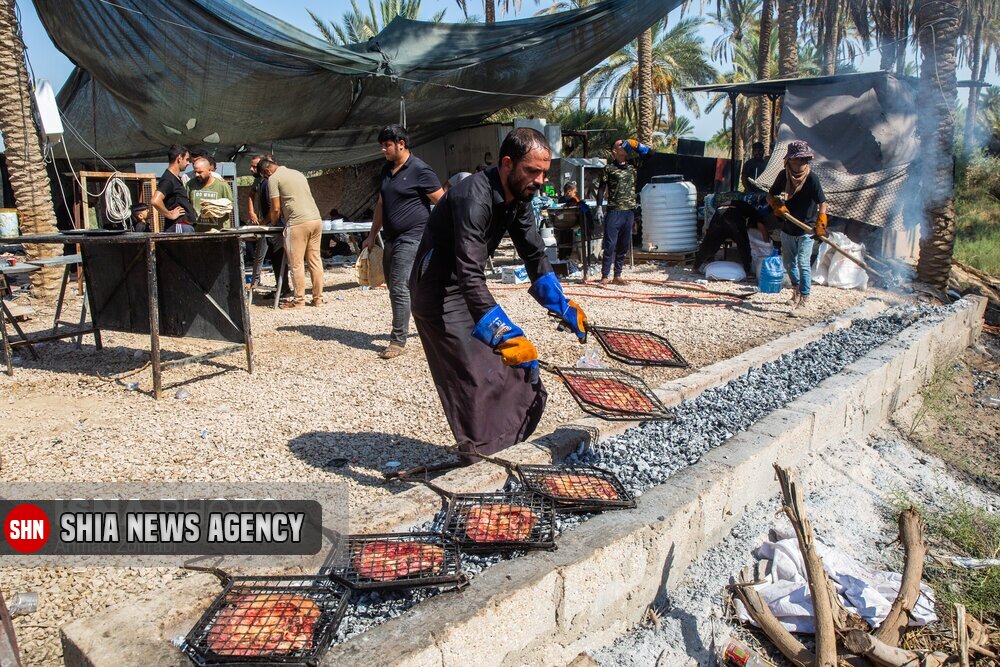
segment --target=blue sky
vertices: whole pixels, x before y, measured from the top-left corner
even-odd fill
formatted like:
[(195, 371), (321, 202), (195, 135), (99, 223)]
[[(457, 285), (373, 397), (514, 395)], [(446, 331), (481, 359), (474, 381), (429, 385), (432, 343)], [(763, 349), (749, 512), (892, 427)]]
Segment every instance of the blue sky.
[[(28, 0), (16, 0), (21, 12), (22, 28), (29, 57), (36, 77), (49, 80), (58, 91), (72, 69), (72, 63), (55, 48), (37, 17), (33, 3)], [(316, 32), (306, 9), (311, 9), (322, 17), (338, 20), (350, 6), (349, 0), (250, 0), (251, 4), (309, 32)], [(681, 108), (678, 112), (691, 118), (697, 138), (707, 139), (718, 130), (722, 122), (720, 106), (713, 114), (703, 114), (698, 119), (688, 110)], [(463, 21), (462, 13), (455, 0), (422, 0), (422, 17), (430, 17), (435, 11), (446, 10), (445, 21)], [(524, 0), (521, 17), (528, 16), (550, 4), (550, 0)], [(855, 63), (861, 71), (878, 68), (878, 52)], [(721, 29), (707, 25), (701, 32), (708, 46), (721, 33)], [(483, 12), (481, 2), (468, 0), (470, 13), (481, 16)], [(986, 79), (997, 85), (1000, 79), (993, 70)], [(672, 22), (680, 17), (680, 11), (676, 9), (667, 19)], [(969, 78), (968, 68), (959, 71), (959, 78)], [(966, 100), (967, 92), (960, 90), (960, 102)], [(707, 96), (699, 95), (702, 106), (707, 100)], [(726, 65), (715, 63), (718, 69), (725, 71)], [(360, 0), (359, 5), (367, 6), (367, 0)]]

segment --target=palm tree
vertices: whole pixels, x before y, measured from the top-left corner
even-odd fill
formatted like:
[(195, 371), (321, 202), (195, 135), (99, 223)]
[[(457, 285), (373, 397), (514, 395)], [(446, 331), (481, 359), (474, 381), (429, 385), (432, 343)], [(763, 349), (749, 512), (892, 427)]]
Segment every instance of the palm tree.
[(648, 145), (652, 143), (652, 137), (654, 120), (653, 115), (653, 93), (652, 36), (652, 29), (647, 29), (641, 33), (637, 40), (638, 116), (638, 141)]
[[(17, 205), (21, 232), (25, 234), (56, 233), (56, 221), (48, 175), (45, 167), (37, 129), (32, 109), (31, 84), (25, 61), (23, 43), (14, 0), (2, 0), (0, 7), (0, 131), (3, 137), (10, 182)], [(35, 296), (44, 299), (54, 298), (58, 269), (51, 268), (36, 272), (31, 276)], [(40, 245), (33, 244), (25, 246), (29, 260), (54, 256), (61, 248), (56, 245)]]
[(717, 0), (716, 12), (710, 15), (710, 22), (722, 29), (722, 34), (713, 41), (711, 53), (713, 59), (723, 62), (731, 62), (734, 57), (735, 51), (741, 44), (746, 35), (756, 32), (757, 16), (760, 12), (761, 0)]
[[(972, 81), (983, 82), (989, 65), (991, 53), (998, 45), (998, 39), (996, 15), (1000, 9), (998, 0), (964, 0), (961, 31), (966, 37), (962, 51), (965, 61), (970, 65)], [(963, 152), (967, 155), (971, 153), (975, 138), (975, 122), (980, 94), (980, 88), (974, 85), (970, 87), (964, 130)]]
[[(703, 40), (698, 33), (703, 21), (695, 17), (687, 17), (668, 29), (662, 20), (653, 25), (652, 66), (652, 94), (658, 99), (658, 109), (654, 115), (656, 119), (664, 118), (664, 104), (666, 125), (672, 124), (675, 115), (678, 100), (697, 116), (700, 112), (694, 95), (681, 90), (684, 86), (708, 83), (716, 79), (717, 72), (708, 59)], [(638, 87), (638, 56), (636, 44), (633, 42), (609, 57), (607, 61), (589, 74), (588, 92), (592, 96), (608, 97), (613, 117), (623, 117), (635, 122), (638, 117), (637, 101)]]
[(684, 116), (680, 115), (675, 117), (673, 123), (663, 126), (661, 131), (662, 135), (663, 143), (668, 152), (672, 151), (676, 151), (678, 139), (693, 134), (694, 128), (690, 120)]
[[(494, 23), (496, 20), (496, 7), (499, 2), (502, 14), (508, 14), (513, 7), (515, 12), (519, 12), (522, 7), (522, 0), (484, 0), (485, 18), (485, 23)], [(455, 0), (464, 13), (468, 18), (468, 0)], [(535, 0), (536, 4), (539, 0)]]
[(778, 4), (779, 65), (779, 75), (783, 78), (796, 76), (798, 70), (798, 32), (799, 8), (797, 0), (777, 0)]
[[(770, 111), (769, 100), (765, 97), (742, 97), (737, 99), (736, 116), (736, 137), (735, 156), (737, 160), (742, 160), (754, 138), (754, 129), (752, 119)], [(721, 80), (727, 83), (742, 83), (756, 80), (759, 49), (758, 43), (759, 35), (753, 32), (733, 52), (733, 69), (722, 75)], [(724, 111), (724, 123), (732, 117), (733, 110), (728, 95), (718, 94), (706, 107), (705, 111), (712, 111), (720, 102), (725, 102)], [(778, 38), (772, 33), (770, 41), (770, 48), (766, 51), (769, 55), (770, 67), (777, 66), (778, 50)], [(728, 135), (724, 137), (720, 136), (713, 141), (713, 145), (729, 147), (732, 139)], [(768, 144), (769, 136), (762, 140)]]
[(954, 134), (954, 116), (957, 94), (957, 80), (956, 76), (958, 37), (960, 25), (960, 0), (917, 0), (917, 32), (922, 61), (920, 70), (922, 102), (918, 111), (918, 133), (921, 137), (924, 156), (921, 190), (925, 202), (926, 226), (921, 236), (917, 273), (921, 280), (942, 290), (947, 288), (955, 236), (955, 223), (952, 149)]
[[(359, 6), (356, 0), (351, 0), (351, 9), (344, 14), (339, 24), (332, 21), (327, 22), (320, 18), (311, 10), (307, 10), (314, 24), (324, 38), (332, 44), (342, 45), (366, 42), (384, 29), (392, 20), (398, 16), (414, 20), (419, 18), (421, 0), (381, 0), (377, 7), (374, 0), (368, 0), (368, 11), (364, 12)], [(441, 10), (432, 16), (431, 21), (440, 22), (443, 18), (446, 10)]]
[[(536, 15), (550, 14), (573, 9), (585, 8), (598, 0), (555, 0), (549, 8), (538, 11)], [(579, 109), (586, 109), (587, 103), (587, 72), (580, 77), (578, 84), (577, 91), (579, 99)]]
[[(757, 80), (764, 80), (770, 78), (771, 66), (771, 34), (773, 7), (772, 0), (763, 0), (761, 7), (758, 36)], [(768, 146), (770, 142), (771, 132), (771, 110), (769, 105), (763, 103), (758, 105), (757, 128), (757, 140)]]

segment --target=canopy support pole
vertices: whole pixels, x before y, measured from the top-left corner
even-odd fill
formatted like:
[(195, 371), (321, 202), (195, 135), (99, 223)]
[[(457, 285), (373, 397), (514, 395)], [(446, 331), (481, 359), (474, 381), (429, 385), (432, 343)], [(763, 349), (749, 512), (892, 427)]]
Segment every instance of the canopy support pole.
[(730, 103), (732, 116), (731, 129), (730, 171), (730, 191), (737, 192), (736, 146), (736, 126), (738, 93), (729, 91), (728, 95)]

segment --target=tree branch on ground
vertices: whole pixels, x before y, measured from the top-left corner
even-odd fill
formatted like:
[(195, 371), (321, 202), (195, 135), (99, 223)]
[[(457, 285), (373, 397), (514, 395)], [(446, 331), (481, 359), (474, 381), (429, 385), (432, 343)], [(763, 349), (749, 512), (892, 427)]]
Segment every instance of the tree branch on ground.
[(926, 526), (918, 511), (912, 506), (899, 514), (899, 538), (904, 548), (904, 565), (898, 594), (887, 616), (874, 635), (881, 641), (892, 646), (898, 646), (900, 639), (908, 624), (909, 614), (920, 595), (920, 584), (923, 572), (923, 564), (927, 551), (924, 535)]
[(822, 560), (817, 552), (811, 523), (805, 515), (802, 493), (798, 486), (791, 478), (791, 470), (774, 465), (782, 492), (783, 504), (782, 510), (788, 517), (794, 528), (805, 566), (814, 610), (814, 618), (816, 630), (816, 660), (814, 664), (818, 667), (836, 667), (837, 663), (836, 630), (834, 620), (834, 612), (830, 589), (827, 583), (827, 576)]

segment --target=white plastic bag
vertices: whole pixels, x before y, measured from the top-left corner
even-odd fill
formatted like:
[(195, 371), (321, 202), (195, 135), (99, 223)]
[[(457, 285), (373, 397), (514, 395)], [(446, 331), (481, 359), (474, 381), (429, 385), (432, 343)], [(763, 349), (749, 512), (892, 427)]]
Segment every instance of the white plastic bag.
[(736, 262), (726, 261), (718, 261), (707, 264), (704, 268), (705, 278), (709, 280), (732, 281), (737, 282), (743, 280), (747, 277), (744, 269), (742, 265)]
[(756, 229), (747, 229), (751, 248), (751, 256), (754, 260), (758, 257), (766, 257), (771, 256), (774, 250), (774, 246), (769, 238), (762, 238), (760, 231)]
[[(826, 243), (820, 242), (816, 263), (812, 273), (812, 282), (816, 284), (845, 289), (858, 289), (865, 290), (868, 285), (868, 275), (866, 271)], [(844, 234), (840, 232), (833, 232), (828, 234), (829, 238), (846, 252), (857, 259), (862, 260), (865, 249), (864, 244), (854, 243)]]

